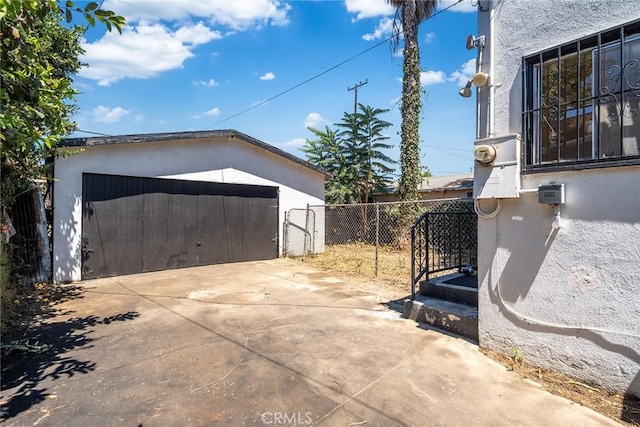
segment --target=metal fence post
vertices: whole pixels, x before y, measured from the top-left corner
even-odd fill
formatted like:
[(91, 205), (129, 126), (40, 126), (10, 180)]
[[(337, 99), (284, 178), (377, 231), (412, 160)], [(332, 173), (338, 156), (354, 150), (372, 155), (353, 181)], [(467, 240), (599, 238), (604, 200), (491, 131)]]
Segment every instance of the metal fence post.
[(305, 227), (304, 225), (305, 231), (303, 249), (303, 260), (304, 260), (307, 253), (307, 235), (309, 232), (308, 227), (309, 229), (309, 206), (311, 206), (307, 203), (306, 207), (305, 218)]
[(375, 256), (375, 275), (376, 279), (378, 277), (379, 257), (379, 203), (377, 202), (375, 203), (376, 211), (376, 227)]
[(458, 213), (458, 234), (457, 238), (458, 248), (458, 255), (459, 271), (463, 271), (462, 270), (464, 266), (463, 264), (462, 251), (462, 223), (463, 217), (462, 213)]
[(285, 212), (285, 218), (283, 224), (283, 256), (287, 258), (288, 252), (288, 237), (289, 239), (288, 232), (288, 217), (289, 211)]
[(410, 271), (411, 279), (411, 301), (415, 300), (415, 283), (416, 279), (415, 268), (415, 247), (416, 243), (415, 234), (415, 228), (412, 226), (410, 230), (411, 246), (410, 266), (411, 272)]

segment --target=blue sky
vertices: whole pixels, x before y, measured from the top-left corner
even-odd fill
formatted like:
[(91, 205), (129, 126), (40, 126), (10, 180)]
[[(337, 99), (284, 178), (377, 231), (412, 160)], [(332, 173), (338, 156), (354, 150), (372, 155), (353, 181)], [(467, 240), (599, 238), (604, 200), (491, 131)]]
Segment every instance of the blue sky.
[[(87, 31), (83, 45), (87, 53), (80, 59), (88, 64), (75, 79), (75, 86), (82, 92), (78, 97), (79, 111), (75, 118), (80, 130), (111, 135), (221, 129), (235, 129), (304, 158), (299, 149), (307, 138), (313, 138), (306, 126), (322, 128), (340, 121), (344, 112), (353, 112), (354, 92), (346, 89), (360, 82), (369, 82), (358, 89), (358, 102), (391, 111), (380, 117), (394, 124), (387, 132), (394, 147), (388, 153), (394, 160), (399, 158), (400, 105), (402, 69), (401, 49), (394, 54), (388, 41), (375, 47), (390, 36), (393, 9), (383, 0), (330, 0), (308, 1), (258, 0), (104, 0), (103, 7), (124, 16), (129, 24), (121, 36), (99, 27)], [(475, 134), (475, 98), (461, 98), (457, 92), (474, 73), (476, 52), (465, 48), (466, 35), (477, 33), (476, 10), (471, 0), (440, 0), (437, 14), (420, 26), (422, 81), (426, 92), (420, 132), (422, 162), (435, 176), (470, 172), (473, 165), (472, 151)], [(75, 136), (93, 136), (88, 133), (76, 132)], [(252, 109), (257, 104), (274, 97), (269, 101)]]

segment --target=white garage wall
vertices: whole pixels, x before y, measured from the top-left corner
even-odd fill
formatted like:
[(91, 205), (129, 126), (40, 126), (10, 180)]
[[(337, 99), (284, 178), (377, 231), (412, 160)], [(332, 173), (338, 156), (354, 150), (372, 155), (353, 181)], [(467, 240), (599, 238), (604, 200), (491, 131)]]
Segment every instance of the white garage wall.
[(81, 280), (82, 180), (82, 173), (95, 173), (147, 177), (172, 178), (199, 181), (275, 186), (279, 188), (279, 248), (282, 249), (282, 226), (285, 212), (291, 208), (324, 203), (324, 175), (309, 168), (237, 138), (224, 137), (155, 142), (144, 142), (86, 146), (81, 153), (56, 160), (55, 173), (53, 242), (54, 246), (53, 270), (55, 283)]

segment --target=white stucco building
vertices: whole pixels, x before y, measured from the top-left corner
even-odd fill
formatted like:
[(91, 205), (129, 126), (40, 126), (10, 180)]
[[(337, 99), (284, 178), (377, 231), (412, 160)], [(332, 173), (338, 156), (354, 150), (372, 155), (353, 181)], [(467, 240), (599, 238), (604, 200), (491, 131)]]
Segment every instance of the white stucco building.
[[(479, 24), (476, 45), (481, 71), (488, 74), (488, 83), (478, 88), (478, 146), (497, 146), (497, 153), (487, 153), (487, 147), (479, 149), (475, 169), (475, 195), (480, 214), (478, 236), (479, 270), (479, 345), (511, 354), (518, 349), (529, 362), (567, 373), (587, 381), (640, 396), (640, 2), (627, 0), (569, 1), (479, 1)], [(561, 197), (559, 187), (538, 187), (564, 184), (564, 200), (555, 205), (554, 196)]]
[[(286, 152), (235, 130), (214, 131), (67, 139), (61, 149), (75, 151), (71, 156), (57, 158), (54, 166), (53, 273), (55, 282), (77, 281), (82, 279), (225, 262), (274, 258), (282, 252), (282, 226), (286, 211), (294, 207), (323, 204), (324, 200), (324, 171)], [(323, 239), (316, 239), (316, 244), (322, 247)]]

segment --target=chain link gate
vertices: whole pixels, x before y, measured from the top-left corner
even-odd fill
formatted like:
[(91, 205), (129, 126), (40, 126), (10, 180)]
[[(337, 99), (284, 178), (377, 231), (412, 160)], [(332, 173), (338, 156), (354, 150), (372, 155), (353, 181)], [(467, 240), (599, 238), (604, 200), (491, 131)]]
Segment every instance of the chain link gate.
[(283, 241), (283, 256), (304, 257), (313, 253), (315, 248), (316, 228), (316, 214), (314, 210), (307, 208), (305, 209), (292, 209), (288, 211), (285, 217)]
[[(319, 267), (370, 278), (377, 278), (390, 282), (410, 284), (411, 280), (411, 230), (414, 220), (426, 212), (473, 212), (473, 201), (469, 199), (447, 199), (410, 202), (385, 202), (365, 204), (325, 205), (309, 206), (305, 209), (292, 209), (287, 213), (284, 230), (284, 255), (294, 257), (309, 257), (304, 261)], [(444, 225), (437, 235), (445, 238), (451, 231)], [(478, 233), (469, 228), (463, 231), (467, 233)]]

